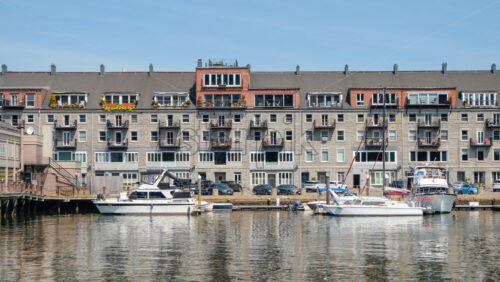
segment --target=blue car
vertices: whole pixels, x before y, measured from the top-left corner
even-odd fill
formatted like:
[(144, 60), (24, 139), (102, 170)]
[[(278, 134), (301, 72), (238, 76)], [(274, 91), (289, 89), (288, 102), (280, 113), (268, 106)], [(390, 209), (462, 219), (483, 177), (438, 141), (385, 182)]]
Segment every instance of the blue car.
[(458, 190), (458, 194), (476, 194), (478, 193), (478, 189), (477, 185), (473, 184), (463, 184)]

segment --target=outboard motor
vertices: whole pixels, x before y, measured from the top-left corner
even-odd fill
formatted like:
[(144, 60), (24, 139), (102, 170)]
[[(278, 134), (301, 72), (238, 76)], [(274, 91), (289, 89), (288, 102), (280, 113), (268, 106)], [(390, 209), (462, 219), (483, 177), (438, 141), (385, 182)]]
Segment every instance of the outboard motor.
[(296, 201), (288, 207), (289, 211), (297, 211), (298, 209), (301, 205), (301, 201), (299, 200)]

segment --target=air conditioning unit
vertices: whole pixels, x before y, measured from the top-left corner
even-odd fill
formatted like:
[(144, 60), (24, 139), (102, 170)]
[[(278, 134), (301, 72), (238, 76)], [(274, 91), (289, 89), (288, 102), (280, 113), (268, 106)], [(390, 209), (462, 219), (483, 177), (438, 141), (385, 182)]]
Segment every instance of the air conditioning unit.
[(328, 137), (321, 137), (321, 141), (328, 141)]

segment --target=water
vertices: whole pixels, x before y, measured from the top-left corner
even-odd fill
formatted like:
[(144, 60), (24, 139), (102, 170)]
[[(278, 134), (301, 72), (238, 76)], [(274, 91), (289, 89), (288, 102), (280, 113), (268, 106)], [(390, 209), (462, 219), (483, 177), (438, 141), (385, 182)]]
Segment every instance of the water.
[(482, 211), (478, 212), (455, 212), (451, 214), (418, 218), (337, 218), (325, 216), (315, 216), (309, 213), (267, 212), (242, 212), (206, 214), (198, 217), (170, 216), (116, 216), (82, 215), (46, 216), (14, 221), (3, 221), (0, 227), (0, 280), (136, 280), (221, 281), (232, 280), (263, 281), (290, 280), (294, 281), (343, 280), (443, 280), (500, 280), (500, 213)]

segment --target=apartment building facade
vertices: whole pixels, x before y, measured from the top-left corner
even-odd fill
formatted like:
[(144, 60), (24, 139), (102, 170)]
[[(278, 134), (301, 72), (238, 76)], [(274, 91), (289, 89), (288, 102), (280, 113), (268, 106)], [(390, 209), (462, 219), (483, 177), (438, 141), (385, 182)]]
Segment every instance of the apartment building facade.
[[(79, 73), (57, 72), (54, 65), (48, 73), (9, 72), (4, 66), (0, 78), (1, 116), (3, 121), (16, 126), (23, 119), (26, 129), (43, 140), (42, 154), (55, 160), (82, 162), (80, 180), (83, 185), (92, 185), (92, 176), (121, 175), (125, 186), (133, 185), (151, 172), (167, 168), (181, 178), (190, 178), (198, 174), (213, 181), (234, 180), (246, 187), (267, 183), (275, 185), (292, 183), (298, 186), (305, 181), (315, 179), (323, 182), (328, 173), (333, 180), (344, 181), (351, 186), (380, 186), (382, 182), (382, 129), (386, 130), (386, 168), (389, 181), (407, 179), (412, 166), (427, 164), (448, 167), (450, 181), (471, 181), (491, 186), (493, 182), (500, 182), (500, 110), (497, 99), (500, 82), (495, 66), (483, 71), (448, 71), (445, 64), (440, 71), (398, 71), (396, 65), (392, 71), (370, 72), (350, 72), (347, 66), (344, 71), (320, 72), (302, 72), (298, 66), (294, 72), (252, 72), (251, 67), (210, 61), (204, 65), (200, 59), (194, 72), (155, 72), (151, 65), (148, 72), (106, 72), (102, 65), (99, 72)], [(382, 108), (385, 103), (386, 115), (384, 120)]]

